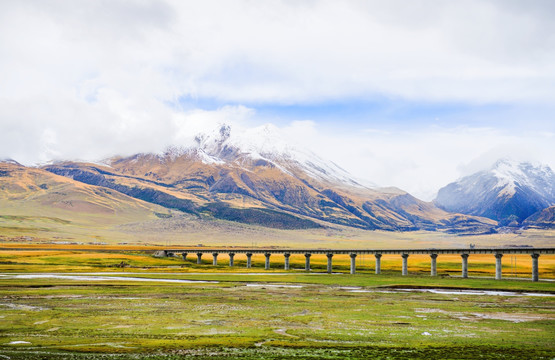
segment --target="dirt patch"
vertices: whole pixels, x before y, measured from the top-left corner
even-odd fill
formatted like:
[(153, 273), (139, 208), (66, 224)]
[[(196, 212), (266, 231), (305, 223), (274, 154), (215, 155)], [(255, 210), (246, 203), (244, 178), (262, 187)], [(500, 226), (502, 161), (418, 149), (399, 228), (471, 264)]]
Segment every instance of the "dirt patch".
[(514, 313), (504, 313), (500, 312), (492, 313), (465, 313), (451, 312), (440, 309), (430, 308), (420, 308), (415, 310), (416, 313), (428, 313), (426, 314), (435, 313), (444, 314), (462, 321), (496, 320), (501, 320), (510, 321), (516, 323), (543, 320), (555, 320), (555, 315), (547, 314)]
[(431, 308), (430, 308), (419, 308), (415, 309), (416, 314), (417, 313), (438, 313), (447, 314), (450, 313), (444, 310)]
[(535, 314), (513, 313), (486, 313), (488, 314), (480, 313), (472, 313), (472, 315), (479, 319), (486, 319), (501, 320), (510, 321), (514, 323), (527, 322), (531, 321), (546, 320), (555, 320), (555, 316), (547, 314)]
[(18, 304), (2, 303), (0, 303), (0, 306), (6, 307), (13, 310), (35, 311), (38, 311), (47, 310), (46, 308), (34, 306)]
[(298, 336), (290, 334), (287, 333), (287, 329), (275, 329), (274, 332), (280, 335), (282, 335), (294, 338), (299, 338)]

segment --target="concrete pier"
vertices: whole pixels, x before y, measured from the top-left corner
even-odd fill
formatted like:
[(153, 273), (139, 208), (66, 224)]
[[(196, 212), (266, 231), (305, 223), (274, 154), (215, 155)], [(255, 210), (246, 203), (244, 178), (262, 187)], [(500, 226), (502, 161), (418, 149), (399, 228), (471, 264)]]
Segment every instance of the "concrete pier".
[(217, 261), (218, 253), (214, 252), (212, 255), (213, 255), (213, 265), (215, 266), (217, 265)]
[(502, 260), (503, 254), (499, 253), (497, 253), (496, 255), (495, 253), (496, 262), (496, 266), (495, 279), (497, 280), (501, 280), (502, 278)]
[(265, 258), (265, 270), (269, 270), (270, 268), (270, 259), (271, 253), (266, 253), (264, 254)]
[(247, 259), (246, 267), (249, 268), (251, 268), (251, 264), (252, 264), (251, 260), (252, 256), (252, 253), (246, 253)]
[(535, 253), (533, 254), (531, 254), (532, 260), (532, 280), (535, 281), (539, 281), (539, 280), (538, 259), (540, 255)]
[(408, 275), (408, 260), (409, 254), (405, 254), (407, 253), (401, 255), (402, 257), (402, 274), (403, 276)]
[(201, 264), (202, 262), (202, 257), (203, 253), (200, 253), (200, 252), (196, 254), (197, 256), (197, 264)]
[(284, 270), (289, 270), (290, 268), (290, 263), (289, 259), (290, 257), (290, 253), (284, 253)]
[(327, 272), (330, 273), (332, 272), (332, 263), (333, 253), (328, 253), (326, 254), (327, 258)]
[(437, 276), (437, 260), (438, 254), (432, 253), (431, 255), (430, 253), (431, 261), (431, 276)]
[(310, 271), (310, 261), (311, 253), (305, 253), (305, 271)]
[(354, 253), (349, 254), (349, 255), (351, 259), (350, 266), (350, 274), (355, 274), (356, 272), (356, 259), (357, 255), (358, 254)]
[(228, 254), (229, 256), (229, 266), (232, 267), (234, 266), (234, 259), (235, 253), (230, 253)]
[(468, 260), (469, 254), (461, 254), (462, 262), (462, 278), (468, 278)]
[(377, 254), (373, 255), (375, 256), (375, 274), (381, 274), (381, 260), (382, 254), (377, 253)]
[(186, 261), (187, 255), (187, 254), (188, 253), (184, 252), (181, 254), (184, 261)]

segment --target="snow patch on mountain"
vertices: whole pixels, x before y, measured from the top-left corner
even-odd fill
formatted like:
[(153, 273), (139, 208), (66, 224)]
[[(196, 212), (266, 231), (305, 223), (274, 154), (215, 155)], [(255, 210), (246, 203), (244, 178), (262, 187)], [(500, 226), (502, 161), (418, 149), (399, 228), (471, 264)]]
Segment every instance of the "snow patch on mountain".
[(517, 187), (526, 187), (533, 191), (548, 197), (555, 197), (553, 190), (553, 182), (555, 178), (553, 171), (547, 166), (539, 164), (534, 165), (528, 162), (524, 162), (520, 163), (509, 159), (503, 159), (496, 162), (491, 169), (491, 173), (497, 178), (497, 183), (496, 188), (500, 188), (499, 196), (514, 196), (516, 192)]
[(9, 158), (2, 158), (4, 159), (0, 159), (0, 163), (5, 163), (10, 164), (17, 165), (21, 166), (21, 164), (13, 159)]
[(194, 138), (193, 146), (186, 147), (173, 147), (164, 153), (171, 158), (175, 158), (185, 154), (195, 154), (200, 161), (206, 164), (219, 164), (232, 163), (238, 166), (242, 166), (242, 162), (246, 159), (253, 161), (262, 160), (271, 164), (285, 173), (294, 176), (298, 167), (314, 179), (333, 183), (359, 187), (366, 187), (356, 180), (346, 171), (334, 163), (324, 160), (309, 150), (294, 146), (284, 139), (279, 128), (271, 124), (267, 124), (259, 127), (247, 129), (232, 129), (228, 124), (223, 124), (212, 131), (198, 134)]

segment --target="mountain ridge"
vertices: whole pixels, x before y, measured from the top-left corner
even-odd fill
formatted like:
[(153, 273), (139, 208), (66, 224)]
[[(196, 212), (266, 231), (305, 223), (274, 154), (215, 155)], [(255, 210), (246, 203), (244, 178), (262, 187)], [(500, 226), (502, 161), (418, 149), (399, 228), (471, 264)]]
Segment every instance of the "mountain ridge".
[[(242, 132), (223, 124), (211, 132), (194, 135), (188, 146), (174, 146), (158, 153), (140, 153), (127, 156), (115, 156), (98, 162), (56, 161), (33, 169), (44, 170), (76, 182), (119, 193), (124, 196), (168, 210), (176, 210), (192, 216), (226, 220), (279, 229), (309, 229), (344, 226), (367, 230), (404, 231), (438, 231), (457, 234), (486, 234), (494, 232), (500, 226), (547, 226), (549, 214), (538, 217), (540, 223), (534, 223), (534, 217), (524, 224), (525, 219), (551, 205), (555, 198), (555, 176), (549, 167), (499, 160), (492, 168), (463, 178), (442, 188), (433, 202), (425, 202), (398, 188), (377, 186), (363, 183), (332, 162), (324, 160), (310, 151), (289, 145), (274, 126), (264, 126)], [(0, 163), (12, 166), (23, 166), (10, 159)], [(464, 200), (468, 206), (460, 208), (453, 207)], [(455, 195), (444, 196), (449, 191)]]
[(272, 226), (287, 227), (287, 218), (301, 227), (329, 226), (335, 224), (370, 230), (404, 231), (423, 230), (471, 233), (490, 233), (496, 224), (490, 220), (446, 212), (429, 203), (424, 202), (399, 189), (393, 188), (376, 188), (363, 185), (338, 166), (322, 159), (310, 152), (296, 149), (277, 139), (272, 128), (264, 127), (257, 130), (264, 134), (251, 142), (252, 132), (234, 137), (230, 127), (225, 125), (210, 134), (203, 134), (195, 136), (195, 145), (189, 147), (171, 148), (160, 154), (144, 153), (123, 157), (114, 157), (104, 161), (105, 165), (75, 162), (62, 162), (44, 166), (45, 170), (83, 182), (112, 189), (163, 206), (194, 214), (206, 213), (214, 217), (249, 223), (260, 223)]

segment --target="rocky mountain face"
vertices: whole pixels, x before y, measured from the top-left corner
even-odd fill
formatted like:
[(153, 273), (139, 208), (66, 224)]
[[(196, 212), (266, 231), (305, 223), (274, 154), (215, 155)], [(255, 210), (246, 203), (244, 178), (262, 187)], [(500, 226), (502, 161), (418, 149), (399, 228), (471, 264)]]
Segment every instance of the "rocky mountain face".
[(498, 221), (501, 226), (518, 226), (527, 218), (533, 214), (555, 204), (555, 173), (547, 166), (535, 166), (526, 162), (520, 163), (507, 160), (499, 160), (491, 168), (460, 179), (440, 189), (434, 203), (439, 207), (447, 211), (486, 217)]
[(393, 188), (376, 188), (363, 185), (338, 166), (323, 160), (310, 152), (289, 146), (272, 127), (265, 126), (249, 132), (235, 134), (229, 126), (222, 126), (213, 133), (197, 135), (193, 145), (181, 148), (172, 148), (161, 154), (139, 154), (128, 157), (117, 157), (104, 161), (104, 165), (73, 162), (66, 162), (43, 166), (44, 170), (84, 183), (114, 190), (128, 196), (165, 207), (197, 215), (285, 229), (313, 228), (337, 224), (365, 229), (377, 229), (395, 231), (426, 230), (439, 230), (457, 233), (488, 233), (497, 225), (495, 221), (472, 216), (450, 213), (431, 204), (421, 201), (401, 190)]

